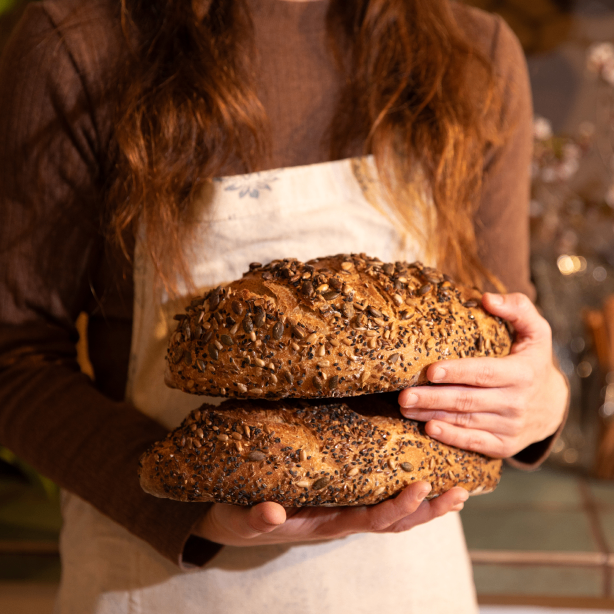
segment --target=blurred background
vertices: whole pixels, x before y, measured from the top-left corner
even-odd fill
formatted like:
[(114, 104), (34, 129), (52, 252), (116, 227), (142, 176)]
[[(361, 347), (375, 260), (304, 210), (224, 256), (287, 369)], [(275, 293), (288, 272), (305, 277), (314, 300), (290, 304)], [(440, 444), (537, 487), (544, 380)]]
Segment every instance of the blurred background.
[[(614, 0), (466, 0), (468, 4), (499, 14), (514, 30), (525, 49), (533, 91), (535, 116), (531, 214), (532, 250), (531, 267), (539, 305), (553, 329), (556, 356), (570, 383), (572, 397), (569, 422), (547, 465), (531, 475), (507, 469), (500, 486), (491, 496), (471, 498), (462, 514), (483, 614), (614, 610), (614, 340)], [(12, 614), (50, 612), (60, 573), (57, 543), (61, 523), (58, 488), (0, 445), (0, 611)], [(25, 8), (27, 0), (0, 0), (0, 51)], [(83, 366), (87, 370), (86, 347), (79, 347)]]

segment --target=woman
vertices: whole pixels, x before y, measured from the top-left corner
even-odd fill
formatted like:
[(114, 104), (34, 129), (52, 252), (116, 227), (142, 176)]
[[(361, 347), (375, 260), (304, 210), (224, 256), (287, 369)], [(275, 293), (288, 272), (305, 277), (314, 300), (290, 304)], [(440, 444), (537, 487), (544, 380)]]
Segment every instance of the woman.
[[(0, 74), (0, 169), (2, 254), (0, 308), (0, 439), (64, 488), (60, 612), (231, 612), (238, 609), (304, 612), (372, 611), (374, 607), (403, 608), (411, 612), (476, 611), (470, 571), (457, 513), (466, 497), (458, 488), (433, 501), (421, 503), (430, 487), (416, 483), (396, 499), (368, 509), (304, 510), (288, 518), (282, 507), (267, 502), (249, 509), (156, 500), (140, 491), (136, 478), (137, 457), (200, 400), (163, 389), (159, 372), (168, 333), (168, 315), (192, 291), (236, 279), (251, 261), (293, 256), (303, 259), (343, 251), (364, 251), (383, 260), (422, 259), (437, 263), (463, 282), (494, 284), (531, 294), (527, 263), (527, 178), (531, 138), (530, 99), (522, 51), (501, 20), (440, 0), (291, 1), (287, 0), (114, 2), (110, 0), (46, 0), (29, 8), (4, 57)], [(402, 391), (399, 400), (403, 415), (425, 421), (432, 437), (531, 467), (543, 459), (562, 421), (568, 392), (552, 361), (549, 328), (525, 296), (487, 294), (485, 308), (513, 322), (519, 334), (510, 358), (440, 362), (428, 371), (431, 381), (447, 385)], [(74, 350), (75, 320), (82, 310), (89, 314), (88, 338), (96, 382), (79, 373)]]

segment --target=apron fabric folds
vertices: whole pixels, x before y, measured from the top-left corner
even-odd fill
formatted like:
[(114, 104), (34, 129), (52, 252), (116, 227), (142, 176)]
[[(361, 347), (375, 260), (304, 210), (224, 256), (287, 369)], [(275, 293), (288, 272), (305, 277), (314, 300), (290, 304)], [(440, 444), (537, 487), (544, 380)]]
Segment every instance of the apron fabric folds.
[[(251, 614), (371, 613), (389, 609), (403, 614), (442, 613), (475, 614), (477, 610), (470, 567), (458, 514), (451, 514), (402, 534), (362, 534), (328, 542), (243, 548), (225, 547), (209, 564), (198, 570), (182, 572), (153, 549), (73, 495), (63, 493), (63, 511), (65, 523), (61, 539), (63, 571), (57, 614), (231, 614), (247, 612)], [(219, 179), (206, 186), (190, 213), (191, 239), (186, 247), (194, 283), (201, 292), (240, 277), (252, 261), (265, 263), (278, 258), (295, 257), (302, 261), (330, 254), (363, 252), (385, 261), (425, 259), (421, 249), (401, 234), (400, 226), (382, 198), (371, 157), (294, 167)], [(183, 309), (191, 297), (172, 302), (155, 281), (153, 267), (141, 242), (137, 240), (134, 275), (135, 295), (132, 347), (126, 398), (143, 412), (170, 429), (176, 427), (190, 410), (205, 402), (220, 402), (170, 389), (164, 385), (164, 357), (175, 314)]]

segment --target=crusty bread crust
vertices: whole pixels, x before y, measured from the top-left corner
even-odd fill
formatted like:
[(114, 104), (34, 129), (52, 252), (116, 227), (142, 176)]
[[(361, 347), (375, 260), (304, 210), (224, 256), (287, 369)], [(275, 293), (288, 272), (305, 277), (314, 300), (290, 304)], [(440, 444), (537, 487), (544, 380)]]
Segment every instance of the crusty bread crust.
[(511, 337), (503, 320), (488, 314), (481, 306), (481, 292), (456, 284), (436, 270), (417, 263), (385, 263), (362, 254), (326, 257), (303, 263), (293, 259), (278, 260), (267, 265), (253, 264), (243, 278), (193, 301), (184, 313), (177, 316), (178, 326), (171, 339), (167, 356), (167, 384), (190, 393), (237, 398), (323, 398), (352, 396), (399, 389), (427, 382), (425, 368), (440, 359), (470, 356), (500, 356), (510, 353)]
[(227, 401), (218, 407), (206, 404), (191, 413), (179, 427), (145, 453), (141, 459), (139, 476), (142, 488), (152, 495), (184, 501), (222, 502), (238, 505), (251, 505), (265, 501), (274, 501), (286, 507), (301, 506), (338, 506), (374, 504), (392, 496), (414, 481), (425, 480), (433, 485), (430, 498), (460, 485), (472, 494), (491, 492), (500, 479), (501, 461), (445, 445), (426, 436), (420, 423), (401, 418), (395, 396), (378, 394), (337, 401)]

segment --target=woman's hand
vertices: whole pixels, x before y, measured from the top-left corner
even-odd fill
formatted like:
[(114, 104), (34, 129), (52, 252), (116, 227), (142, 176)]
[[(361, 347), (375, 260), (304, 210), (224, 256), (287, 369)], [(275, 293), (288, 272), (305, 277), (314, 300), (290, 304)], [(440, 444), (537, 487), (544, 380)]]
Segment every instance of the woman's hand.
[(416, 482), (405, 489), (397, 497), (372, 506), (346, 507), (310, 507), (285, 509), (277, 503), (267, 502), (248, 508), (222, 504), (214, 504), (195, 530), (196, 535), (220, 544), (235, 546), (250, 546), (335, 539), (356, 533), (375, 532), (402, 532), (452, 511), (460, 511), (469, 494), (463, 488), (454, 488), (442, 495), (429, 501), (423, 501), (431, 488), (427, 482)]
[(553, 434), (562, 422), (567, 403), (568, 391), (564, 377), (553, 364), (551, 330), (548, 324), (525, 295), (517, 293), (508, 295), (488, 294), (483, 295), (483, 304), (486, 310), (511, 322), (516, 329), (517, 337), (509, 356), (496, 358), (485, 357), (440, 361), (428, 367), (427, 376), (430, 381), (442, 385), (416, 387), (403, 390), (398, 397), (401, 411), (405, 417), (427, 422), (426, 430), (429, 435), (447, 444), (501, 458), (512, 456), (532, 443), (540, 441)]

